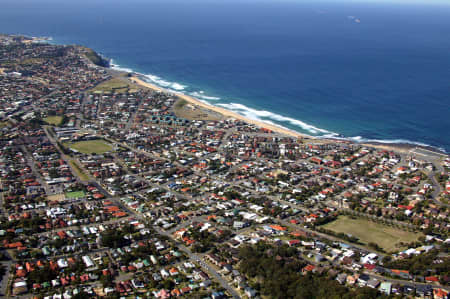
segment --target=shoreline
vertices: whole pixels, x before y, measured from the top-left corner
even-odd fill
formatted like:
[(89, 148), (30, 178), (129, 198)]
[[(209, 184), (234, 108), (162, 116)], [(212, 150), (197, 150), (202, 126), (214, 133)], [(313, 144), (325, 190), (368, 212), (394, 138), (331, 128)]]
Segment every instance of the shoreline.
[(129, 78), (132, 82), (145, 87), (158, 91), (166, 93), (174, 94), (178, 97), (194, 105), (213, 111), (222, 115), (226, 118), (230, 118), (243, 121), (252, 124), (261, 128), (268, 129), (274, 132), (292, 137), (303, 139), (326, 140), (324, 139), (320, 139), (316, 137), (304, 134), (287, 129), (279, 126), (256, 120), (249, 118), (232, 111), (228, 110), (224, 108), (205, 103), (191, 96), (185, 94), (181, 92), (175, 92), (158, 86), (144, 81), (137, 76), (133, 75), (133, 76)]
[(334, 137), (330, 136), (326, 137), (310, 135), (303, 133), (275, 124), (266, 122), (263, 120), (255, 120), (235, 112), (200, 100), (190, 95), (183, 93), (183, 91), (176, 91), (145, 81), (145, 75), (131, 69), (123, 68), (116, 64), (112, 64), (108, 69), (120, 73), (129, 74), (133, 75), (127, 79), (139, 85), (158, 91), (176, 95), (190, 103), (223, 115), (223, 116), (246, 122), (272, 131), (283, 135), (306, 140), (315, 141), (322, 144), (331, 143), (338, 143), (357, 144), (369, 147), (405, 153), (410, 153), (416, 149), (424, 150), (436, 156), (446, 157), (450, 157), (450, 153), (445, 150), (445, 149), (412, 141), (398, 142), (392, 142), (387, 139), (385, 143), (381, 140), (372, 140), (368, 139), (360, 141), (345, 137)]
[(449, 154), (431, 146), (424, 146), (411, 143), (388, 143), (369, 141), (356, 142), (352, 140), (343, 139), (325, 138), (317, 137), (304, 134), (262, 121), (252, 119), (239, 114), (233, 111), (228, 110), (224, 108), (205, 103), (193, 97), (180, 92), (176, 92), (163, 88), (151, 83), (146, 82), (139, 77), (139, 75), (134, 74), (128, 79), (132, 82), (156, 91), (177, 95), (176, 96), (192, 104), (212, 111), (221, 114), (226, 118), (230, 118), (243, 121), (261, 128), (268, 129), (276, 133), (300, 139), (307, 139), (323, 143), (339, 143), (358, 144), (364, 146), (394, 151), (404, 153), (409, 153), (415, 149), (421, 149), (430, 152), (434, 155), (449, 157)]
[(359, 144), (376, 148), (383, 149), (392, 149), (398, 152), (406, 153), (410, 153), (415, 150), (419, 150), (423, 151), (428, 152), (433, 156), (448, 157), (450, 156), (449, 154), (441, 150), (431, 146), (426, 146), (407, 143), (393, 143), (371, 142), (361, 142)]
[[(117, 74), (133, 74), (128, 79), (136, 84), (158, 91), (175, 95), (180, 98), (185, 100), (190, 103), (223, 115), (226, 118), (230, 118), (243, 121), (261, 128), (269, 129), (273, 132), (290, 137), (311, 141), (324, 144), (329, 143), (337, 143), (358, 144), (364, 146), (387, 150), (391, 150), (404, 153), (410, 153), (416, 149), (419, 149), (441, 157), (450, 157), (450, 152), (436, 146), (428, 145), (417, 142), (407, 140), (404, 142), (390, 142), (390, 140), (372, 140), (368, 139), (359, 141), (354, 140), (350, 137), (335, 137), (330, 136), (326, 137), (310, 135), (303, 133), (278, 125), (260, 120), (255, 120), (225, 108), (216, 106), (212, 104), (204, 102), (192, 96), (185, 94), (181, 91), (176, 91), (161, 87), (155, 84), (146, 82), (142, 78), (144, 75), (131, 69), (121, 68), (120, 65), (112, 64), (112, 59), (109, 59), (110, 65), (104, 68), (110, 72)], [(33, 39), (42, 40), (42, 42), (55, 45), (62, 45), (50, 37), (30, 37)], [(0, 74), (4, 71), (0, 68)], [(25, 37), (25, 35), (18, 35)], [(103, 55), (99, 53), (103, 58)]]

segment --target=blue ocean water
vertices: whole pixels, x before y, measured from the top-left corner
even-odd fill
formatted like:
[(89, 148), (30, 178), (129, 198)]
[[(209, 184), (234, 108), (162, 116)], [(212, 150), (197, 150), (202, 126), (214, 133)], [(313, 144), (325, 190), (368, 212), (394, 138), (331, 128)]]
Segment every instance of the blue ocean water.
[(418, 142), (450, 151), (450, 5), (434, 4), (351, 1), (275, 0), (244, 0), (240, 1), (198, 0), (185, 1), (179, 0), (64, 0), (0, 0), (0, 32), (52, 37), (56, 43), (86, 45), (113, 59), (115, 64), (147, 75), (149, 81), (171, 89), (193, 95), (204, 101), (227, 108), (248, 116), (271, 122), (309, 135), (326, 136), (340, 136), (357, 140), (382, 140), (386, 142)]

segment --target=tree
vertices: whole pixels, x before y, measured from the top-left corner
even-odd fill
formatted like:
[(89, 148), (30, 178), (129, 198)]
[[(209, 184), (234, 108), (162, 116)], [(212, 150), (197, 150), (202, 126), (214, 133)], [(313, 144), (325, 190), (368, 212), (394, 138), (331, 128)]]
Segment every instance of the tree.
[(72, 299), (88, 299), (92, 297), (87, 293), (83, 291), (82, 291), (77, 294), (72, 296)]
[(111, 276), (112, 275), (102, 275), (100, 279), (101, 285), (102, 283), (103, 288), (108, 287), (113, 285), (113, 280)]
[(319, 298), (377, 298), (381, 295), (376, 290), (368, 289), (369, 290), (359, 289), (353, 291), (324, 275), (314, 274), (310, 273), (304, 276), (299, 274), (301, 270), (306, 264), (304, 261), (298, 258), (296, 249), (284, 245), (277, 247), (261, 242), (252, 246), (244, 246), (240, 248), (239, 256), (241, 260), (240, 267), (240, 271), (252, 281), (257, 281), (253, 285), (254, 288), (260, 291), (262, 295), (271, 298), (290, 298), (294, 299)]

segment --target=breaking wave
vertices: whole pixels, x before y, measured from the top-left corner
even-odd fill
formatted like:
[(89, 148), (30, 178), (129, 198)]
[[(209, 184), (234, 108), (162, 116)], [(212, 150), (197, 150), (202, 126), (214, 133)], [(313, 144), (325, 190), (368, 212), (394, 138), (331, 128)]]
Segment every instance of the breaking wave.
[(196, 98), (201, 99), (215, 101), (222, 99), (220, 97), (208, 96), (204, 94), (204, 91), (198, 91), (200, 92), (194, 91), (196, 92), (192, 92), (189, 94)]
[(320, 135), (327, 134), (335, 136), (338, 136), (338, 134), (327, 130), (316, 127), (299, 120), (277, 114), (267, 111), (263, 110), (259, 110), (253, 109), (241, 104), (237, 103), (230, 103), (228, 104), (217, 104), (217, 105), (232, 111), (236, 112), (254, 120), (282, 122), (288, 123), (310, 133), (314, 135)]
[(444, 149), (445, 148), (433, 146), (429, 144), (424, 143), (405, 139), (377, 139), (365, 138), (361, 136), (346, 137), (333, 135), (334, 134), (324, 134), (326, 135), (317, 136), (318, 138), (325, 139), (329, 138), (333, 139), (342, 140), (347, 140), (352, 141), (356, 143), (372, 143), (391, 144), (405, 144), (418, 146), (430, 148), (433, 148), (441, 152), (446, 153), (448, 152)]
[(367, 142), (371, 142), (389, 144), (408, 144), (438, 149), (438, 150), (443, 152), (446, 153), (446, 150), (443, 148), (430, 145), (425, 143), (413, 141), (405, 139), (394, 139), (390, 140), (380, 139), (375, 139), (365, 138), (361, 136), (357, 136), (353, 137), (348, 137), (349, 140), (360, 143)]
[(365, 138), (361, 136), (347, 137), (340, 134), (316, 127), (299, 120), (277, 114), (267, 111), (253, 109), (238, 103), (231, 103), (227, 104), (215, 104), (217, 105), (240, 114), (251, 119), (262, 121), (285, 129), (292, 130), (279, 124), (279, 122), (284, 122), (302, 129), (315, 137), (323, 139), (331, 138), (332, 139), (352, 141), (356, 143), (371, 143), (369, 142), (388, 144), (408, 144), (432, 148), (434, 148), (446, 153), (445, 149), (436, 147), (425, 143), (411, 141), (406, 139), (394, 139), (390, 140)]
[(185, 89), (187, 86), (180, 84), (181, 83), (167, 81), (155, 75), (147, 74), (145, 74), (144, 77), (150, 81), (150, 82), (160, 86), (163, 87), (173, 90), (177, 91), (181, 91)]
[[(288, 130), (295, 130), (282, 125), (279, 123), (285, 123), (298, 128), (310, 135), (318, 138), (325, 139), (329, 138), (339, 140), (346, 140), (358, 143), (365, 143), (402, 144), (408, 144), (438, 149), (441, 152), (447, 153), (445, 149), (420, 142), (411, 141), (406, 139), (375, 139), (365, 138), (361, 136), (346, 137), (340, 134), (308, 124), (303, 121), (281, 115), (268, 111), (254, 109), (238, 103), (211, 103), (208, 101), (220, 101), (221, 97), (207, 96), (203, 90), (190, 92), (189, 94), (204, 103), (219, 106), (242, 115), (250, 119), (261, 121)], [(189, 86), (174, 82), (167, 81), (156, 75), (139, 73), (129, 68), (123, 67), (117, 64), (111, 58), (110, 63), (111, 68), (120, 71), (131, 73), (135, 73), (141, 76), (144, 80), (169, 90), (179, 95)]]
[(138, 73), (133, 70), (129, 68), (123, 67), (118, 64), (114, 63), (114, 59), (110, 59), (110, 64), (111, 68), (115, 70), (120, 71), (131, 73), (136, 73), (142, 76), (145, 80), (149, 82), (165, 88), (169, 89), (173, 91), (180, 91), (184, 90), (187, 86), (176, 82), (172, 82), (165, 80), (158, 76), (150, 74), (146, 74)]
[(131, 73), (135, 72), (133, 70), (129, 68), (123, 67), (115, 63), (113, 59), (110, 59), (110, 68), (115, 70), (125, 72)]

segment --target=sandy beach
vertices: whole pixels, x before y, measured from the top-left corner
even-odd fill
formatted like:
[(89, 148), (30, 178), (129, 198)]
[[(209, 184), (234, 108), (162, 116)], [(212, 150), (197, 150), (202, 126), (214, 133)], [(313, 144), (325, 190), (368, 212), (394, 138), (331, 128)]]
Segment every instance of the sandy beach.
[[(238, 119), (257, 126), (263, 128), (285, 135), (298, 138), (314, 138), (314, 137), (303, 134), (283, 128), (278, 126), (255, 120), (245, 117), (239, 114), (220, 107), (215, 106), (207, 104), (196, 99), (190, 96), (177, 92), (176, 95), (180, 98), (192, 104), (221, 114), (228, 118)], [(157, 91), (170, 93), (174, 93), (173, 91), (167, 90), (157, 86), (153, 84), (148, 83), (142, 80), (135, 76), (134, 76), (129, 79), (135, 83)]]
[[(301, 139), (308, 139), (318, 143), (332, 143), (342, 141), (331, 138), (330, 139), (320, 138), (299, 133), (294, 131), (261, 121), (251, 119), (229, 110), (202, 102), (197, 99), (179, 92), (174, 92), (144, 81), (137, 76), (133, 76), (129, 79), (136, 84), (158, 91), (175, 94), (180, 98), (192, 104), (221, 114), (227, 118), (231, 118), (244, 121), (248, 123), (253, 124), (261, 128), (264, 128), (280, 134)], [(439, 153), (439, 151), (424, 147), (411, 144), (386, 144), (374, 142), (361, 143), (360, 145), (379, 149), (398, 152), (407, 154), (416, 148), (425, 148), (432, 151), (432, 152)], [(346, 142), (353, 143), (350, 140)]]

